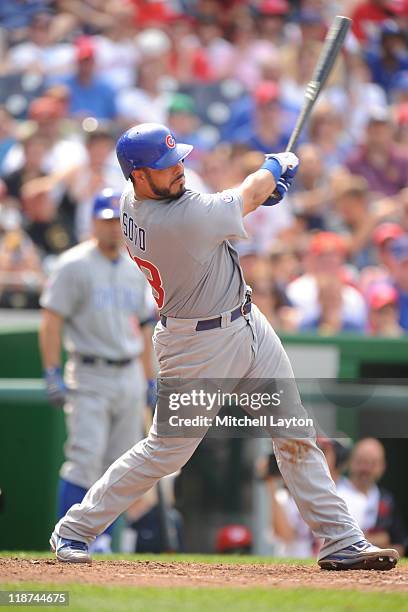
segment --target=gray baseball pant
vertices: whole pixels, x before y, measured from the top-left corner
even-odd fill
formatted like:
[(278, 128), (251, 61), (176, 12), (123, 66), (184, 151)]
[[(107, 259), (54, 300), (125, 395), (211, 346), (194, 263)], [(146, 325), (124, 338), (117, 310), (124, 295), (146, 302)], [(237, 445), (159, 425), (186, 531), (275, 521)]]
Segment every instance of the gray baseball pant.
[(64, 408), (66, 420), (67, 438), (64, 447), (65, 460), (60, 471), (60, 476), (66, 480), (87, 489), (97, 480), (116, 459), (143, 437), (144, 429), (144, 412), (146, 401), (146, 383), (142, 364), (139, 358), (124, 366), (117, 366), (101, 363), (83, 364), (78, 357), (73, 356), (67, 363), (65, 369), (65, 380), (70, 391)]
[[(211, 379), (226, 378), (288, 379), (294, 376), (289, 360), (278, 337), (262, 313), (255, 305), (247, 318), (240, 317), (231, 324), (228, 313), (223, 314), (221, 328), (195, 332), (196, 319), (168, 319), (166, 328), (157, 323), (153, 341), (160, 368), (159, 376), (188, 379), (207, 378)], [(89, 490), (81, 504), (74, 505), (56, 526), (57, 533), (62, 537), (90, 543), (133, 503), (145, 493), (162, 477), (178, 470), (186, 463), (200, 443), (201, 438), (160, 437), (157, 433), (157, 422), (155, 418), (148, 436), (122, 455)], [(363, 539), (364, 535), (349, 513), (344, 501), (337, 493), (323, 454), (312, 437), (289, 441), (282, 437), (273, 440), (276, 457), (284, 480), (299, 509), (302, 516), (317, 538), (324, 540), (319, 556), (320, 558)], [(301, 447), (300, 460), (296, 460), (297, 447)]]

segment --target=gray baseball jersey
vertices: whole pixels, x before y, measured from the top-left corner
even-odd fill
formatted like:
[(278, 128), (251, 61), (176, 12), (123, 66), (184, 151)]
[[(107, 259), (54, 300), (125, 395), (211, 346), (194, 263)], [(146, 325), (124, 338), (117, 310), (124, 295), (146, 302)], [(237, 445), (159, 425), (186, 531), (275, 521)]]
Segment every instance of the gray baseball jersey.
[(216, 316), (237, 306), (244, 299), (245, 287), (237, 253), (228, 240), (246, 238), (242, 215), (242, 198), (235, 189), (213, 194), (203, 194), (188, 190), (176, 200), (135, 200), (133, 189), (124, 192), (121, 202), (121, 223), (129, 253), (148, 279), (161, 314), (178, 318), (192, 318)]
[(112, 262), (101, 253), (94, 241), (90, 240), (74, 247), (61, 256), (40, 299), (41, 306), (56, 312), (64, 318), (64, 343), (67, 351), (96, 356), (114, 360), (119, 360), (139, 355), (143, 349), (143, 339), (138, 326), (138, 321), (146, 320), (150, 314), (146, 299), (146, 280), (130, 260), (126, 252), (122, 253), (117, 261)]

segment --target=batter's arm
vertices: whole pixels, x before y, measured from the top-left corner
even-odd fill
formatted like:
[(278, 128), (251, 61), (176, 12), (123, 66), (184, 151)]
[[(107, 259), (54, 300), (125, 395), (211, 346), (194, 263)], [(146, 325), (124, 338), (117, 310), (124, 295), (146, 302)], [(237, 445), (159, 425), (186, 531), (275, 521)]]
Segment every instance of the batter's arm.
[(40, 349), (44, 370), (59, 367), (61, 363), (61, 338), (64, 321), (63, 317), (54, 311), (47, 309), (42, 309), (42, 317), (39, 330), (39, 341)]
[(271, 194), (275, 190), (276, 184), (274, 176), (267, 170), (261, 168), (247, 177), (237, 189), (243, 200), (243, 216), (245, 216), (259, 207)]
[(285, 179), (290, 174), (290, 181), (296, 172), (298, 164), (298, 158), (291, 152), (267, 155), (263, 166), (258, 170), (247, 177), (237, 189), (243, 200), (243, 216), (245, 216), (269, 200), (274, 192), (280, 178)]

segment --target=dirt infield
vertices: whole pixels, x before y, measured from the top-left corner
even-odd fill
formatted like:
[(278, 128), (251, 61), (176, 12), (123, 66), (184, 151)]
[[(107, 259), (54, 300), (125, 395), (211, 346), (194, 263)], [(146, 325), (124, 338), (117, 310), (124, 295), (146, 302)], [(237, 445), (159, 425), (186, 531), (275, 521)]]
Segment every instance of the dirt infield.
[(135, 561), (110, 561), (100, 560), (88, 565), (63, 564), (53, 559), (23, 559), (15, 557), (0, 558), (0, 582), (32, 582), (61, 584), (71, 582), (94, 585), (117, 585), (167, 587), (277, 587), (286, 588), (310, 586), (315, 588), (352, 589), (367, 591), (408, 591), (408, 565), (403, 565), (387, 572), (373, 571), (337, 572), (320, 570), (317, 566), (249, 563), (238, 564), (181, 562)]

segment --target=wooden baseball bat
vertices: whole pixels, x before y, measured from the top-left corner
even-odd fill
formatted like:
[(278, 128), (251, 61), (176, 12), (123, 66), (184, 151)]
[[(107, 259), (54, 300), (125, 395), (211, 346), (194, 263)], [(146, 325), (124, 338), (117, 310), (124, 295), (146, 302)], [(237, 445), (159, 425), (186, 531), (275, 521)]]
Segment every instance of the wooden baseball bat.
[(340, 51), (345, 38), (351, 24), (351, 19), (344, 16), (336, 16), (328, 32), (319, 58), (311, 80), (307, 86), (302, 107), (295, 126), (291, 134), (286, 150), (292, 152), (316, 102), (320, 93), (324, 86)]

